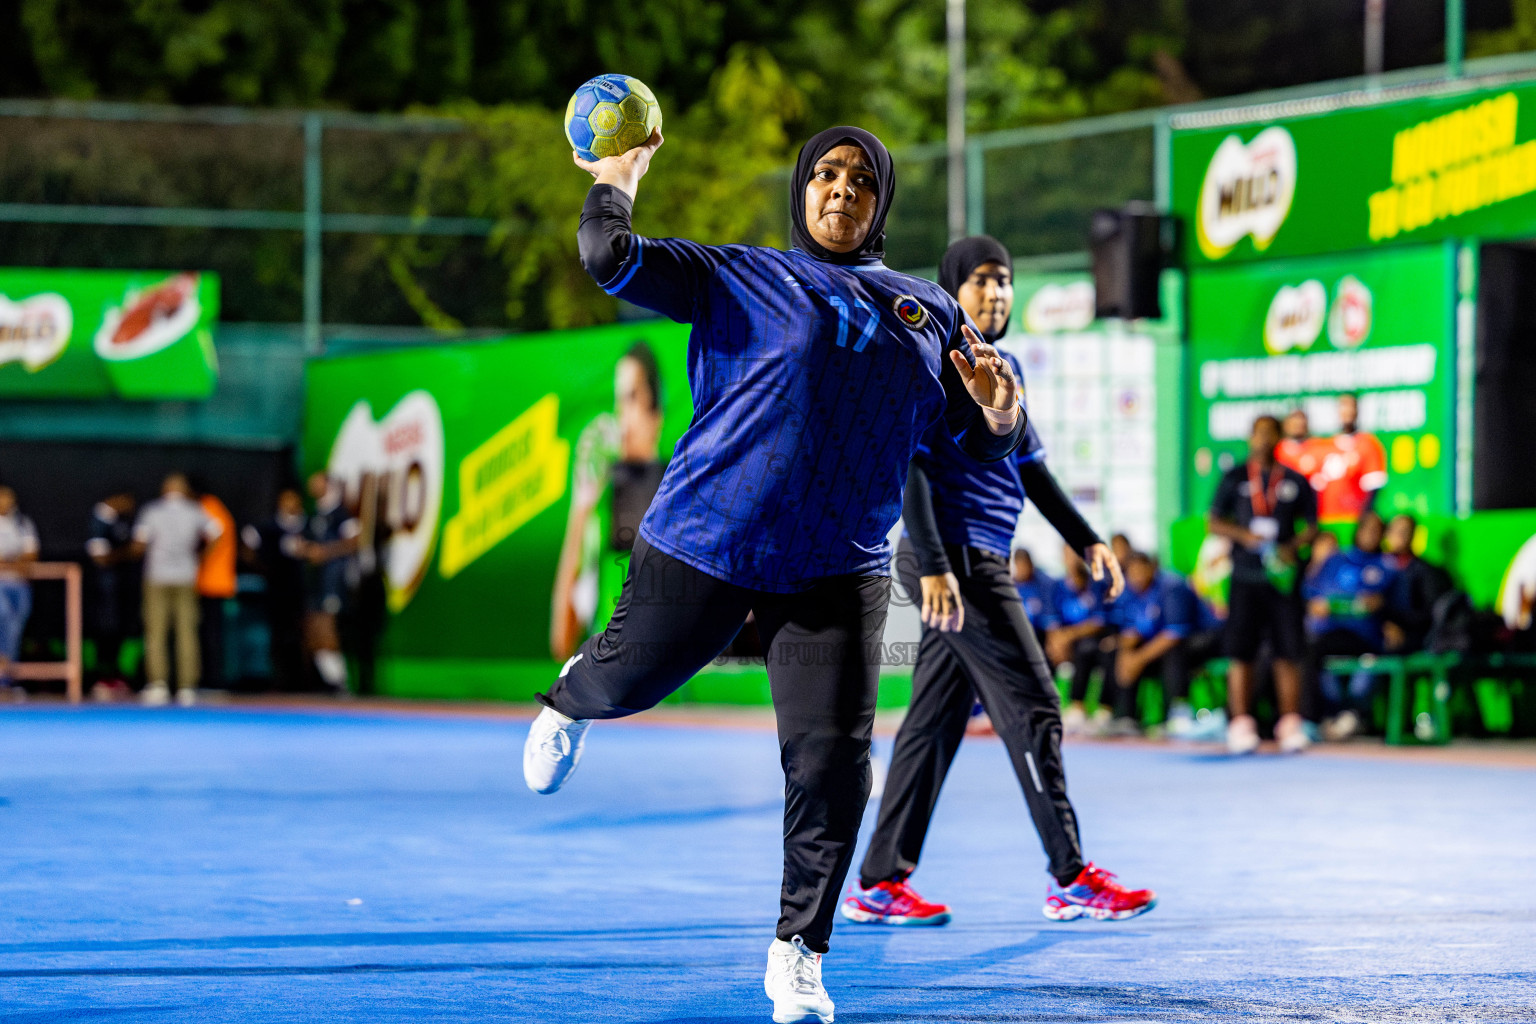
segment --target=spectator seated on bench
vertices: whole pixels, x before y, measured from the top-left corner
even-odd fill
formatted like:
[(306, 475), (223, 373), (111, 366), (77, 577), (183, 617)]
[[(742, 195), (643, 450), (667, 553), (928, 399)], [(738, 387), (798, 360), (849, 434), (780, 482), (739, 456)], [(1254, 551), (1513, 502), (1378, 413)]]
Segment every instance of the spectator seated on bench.
[[(1181, 738), (1195, 738), (1196, 723), (1187, 698), (1192, 673), (1218, 651), (1219, 633), (1214, 615), (1200, 600), (1186, 580), (1174, 572), (1160, 572), (1154, 559), (1142, 552), (1132, 552), (1126, 567), (1127, 593), (1118, 604), (1120, 630), (1114, 676), (1115, 683), (1114, 716), (1109, 731), (1112, 735), (1138, 735), (1141, 731), (1137, 710), (1138, 689), (1144, 680), (1162, 679), (1169, 734)], [(1227, 725), (1224, 714), (1204, 724), (1211, 740), (1224, 738)]]
[(1085, 703), (1091, 672), (1096, 668), (1105, 668), (1107, 679), (1113, 648), (1113, 637), (1105, 607), (1108, 581), (1094, 582), (1085, 563), (1069, 545), (1063, 545), (1064, 577), (1053, 587), (1049, 610), (1036, 628), (1044, 630), (1046, 654), (1054, 669), (1067, 665), (1071, 673), (1068, 705), (1063, 716), (1064, 732), (1073, 735), (1099, 728), (1109, 720), (1107, 708), (1096, 710), (1094, 724), (1088, 721)]
[(1380, 515), (1366, 511), (1356, 526), (1352, 546), (1329, 554), (1326, 542), (1317, 546), (1304, 583), (1313, 672), (1323, 704), (1324, 719), (1322, 733), (1325, 739), (1342, 740), (1356, 734), (1369, 719), (1374, 675), (1365, 667), (1355, 671), (1345, 688), (1324, 662), (1329, 657), (1384, 653), (1388, 600), (1397, 586), (1397, 571), (1381, 551), (1384, 528)]

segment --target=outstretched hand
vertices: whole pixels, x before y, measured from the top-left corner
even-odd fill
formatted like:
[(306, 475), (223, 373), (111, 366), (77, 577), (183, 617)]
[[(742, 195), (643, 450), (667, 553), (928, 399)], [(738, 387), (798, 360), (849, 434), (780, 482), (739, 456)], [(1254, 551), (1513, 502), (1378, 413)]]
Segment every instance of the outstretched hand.
[(646, 142), (621, 154), (592, 161), (583, 160), (573, 149), (573, 161), (577, 166), (593, 175), (596, 184), (610, 184), (622, 190), (633, 200), (637, 193), (639, 181), (647, 171), (652, 157), (664, 140), (661, 131), (657, 127)]
[(1124, 578), (1122, 568), (1111, 548), (1107, 544), (1099, 543), (1087, 549), (1086, 556), (1091, 578), (1096, 581), (1103, 581), (1107, 572), (1110, 578), (1109, 601), (1118, 598), (1124, 589)]
[(962, 325), (962, 331), (971, 347), (975, 362), (974, 369), (960, 351), (952, 349), (949, 355), (973, 400), (981, 407), (990, 427), (995, 434), (1005, 435), (1013, 429), (1019, 415), (1019, 387), (1011, 366), (994, 347), (987, 343), (968, 325)]

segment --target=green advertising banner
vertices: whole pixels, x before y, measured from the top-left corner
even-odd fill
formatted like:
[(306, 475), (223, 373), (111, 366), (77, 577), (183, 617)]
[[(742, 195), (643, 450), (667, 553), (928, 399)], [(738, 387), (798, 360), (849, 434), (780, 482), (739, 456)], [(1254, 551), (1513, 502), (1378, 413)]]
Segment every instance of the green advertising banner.
[[(1305, 411), (1322, 448), (1340, 424), (1338, 395), (1358, 394), (1359, 429), (1375, 436), (1388, 480), (1375, 502), (1378, 512), (1410, 511), (1423, 515), (1453, 515), (1455, 431), (1454, 249), (1447, 244), (1348, 255), (1271, 261), (1195, 271), (1189, 275), (1190, 331), (1189, 352), (1189, 448), (1193, 455), (1189, 511), (1198, 514), (1208, 508), (1220, 473), (1245, 457), (1247, 436), (1256, 415)], [(1323, 451), (1305, 471), (1326, 498), (1326, 485), (1341, 475), (1339, 452)]]
[(1192, 264), (1331, 252), (1458, 237), (1506, 238), (1536, 235), (1536, 82), (1482, 88), (1452, 87), (1447, 93), (1384, 104), (1331, 110), (1259, 124), (1176, 130), (1172, 140), (1172, 206), (1186, 223), (1186, 259)]
[(216, 274), (191, 272), (0, 269), (0, 396), (31, 399), (64, 398), (201, 399), (211, 395), (218, 373), (211, 328), (219, 312), (219, 282)]
[(576, 644), (607, 621), (624, 572), (619, 502), (645, 504), (692, 413), (686, 366), (687, 327), (662, 320), (312, 361), (307, 372), (303, 459), (308, 470), (324, 469), (345, 484), (349, 500), (377, 487), (390, 533), (383, 567), (391, 617), (383, 639), (381, 685), (386, 692), (447, 696), (527, 696), (545, 687)]

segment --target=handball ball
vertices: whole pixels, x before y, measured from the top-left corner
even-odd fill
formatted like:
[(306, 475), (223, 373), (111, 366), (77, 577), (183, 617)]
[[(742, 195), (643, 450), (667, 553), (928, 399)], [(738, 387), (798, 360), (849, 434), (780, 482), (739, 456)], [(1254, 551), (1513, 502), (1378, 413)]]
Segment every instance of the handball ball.
[(654, 129), (661, 127), (662, 116), (655, 96), (647, 86), (636, 78), (617, 74), (604, 74), (591, 79), (578, 88), (569, 101), (565, 115), (566, 138), (580, 157), (590, 161), (621, 154), (646, 142)]

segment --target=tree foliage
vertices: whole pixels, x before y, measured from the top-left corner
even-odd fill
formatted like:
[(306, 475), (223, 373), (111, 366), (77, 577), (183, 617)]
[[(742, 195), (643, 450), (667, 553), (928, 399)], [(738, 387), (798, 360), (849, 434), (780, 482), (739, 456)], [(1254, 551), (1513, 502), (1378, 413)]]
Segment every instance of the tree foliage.
[[(571, 89), (596, 72), (618, 70), (645, 79), (662, 101), (668, 135), (637, 213), (640, 230), (712, 240), (782, 241), (785, 196), (771, 172), (791, 161), (797, 140), (831, 123), (861, 123), (896, 146), (943, 138), (947, 81), (943, 0), (14, 0), (0, 6), (0, 95), (441, 113), (462, 119), (466, 133), (427, 140), (326, 136), (326, 208), (333, 211), (456, 214), (495, 219), (486, 252), (467, 252), (477, 242), (424, 238), (328, 238), (328, 258), (345, 270), (327, 290), (327, 317), (361, 320), (355, 309), (451, 328), (461, 321), (533, 327), (586, 323), (614, 316), (614, 303), (587, 282), (575, 257), (573, 233), (587, 179), (570, 165), (558, 118)], [(966, 124), (975, 133), (1356, 74), (1361, 70), (1361, 3), (1304, 0), (970, 0)], [(38, 122), (0, 138), (0, 178), (14, 201), (294, 208), (301, 146), (297, 137), (180, 128), (172, 145), (142, 125), (59, 127)], [(997, 227), (1024, 251), (1055, 250), (1079, 234), (1082, 192), (1096, 188), (1105, 202), (1135, 195), (1147, 159), (1137, 139), (1109, 140), (1113, 161), (1090, 142), (1001, 159), (987, 170), (989, 208), (998, 201)], [(231, 304), (258, 318), (285, 316), (298, 296), (293, 240), (274, 236), (248, 240), (266, 256), (231, 285)], [(1387, 65), (1397, 67), (1438, 61), (1443, 40), (1442, 0), (1392, 0), (1387, 5)], [(1471, 54), (1536, 47), (1536, 0), (1467, 0)], [(904, 165), (903, 244), (914, 253), (942, 245), (942, 168)], [(77, 260), (83, 234), (10, 227), (15, 260)], [(283, 294), (281, 304), (244, 303), (239, 288)], [(169, 265), (194, 258), (195, 247), (153, 261)], [(1031, 196), (1017, 211), (997, 189)]]

